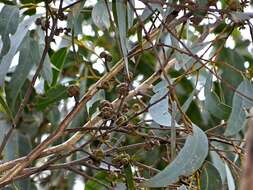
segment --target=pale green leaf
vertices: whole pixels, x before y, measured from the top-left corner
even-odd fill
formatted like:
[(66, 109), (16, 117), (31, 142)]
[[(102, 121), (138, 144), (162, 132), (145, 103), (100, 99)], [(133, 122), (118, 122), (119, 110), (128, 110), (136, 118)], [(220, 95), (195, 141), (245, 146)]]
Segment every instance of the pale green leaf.
[[(94, 7), (92, 11), (92, 18), (95, 25), (102, 30), (109, 29), (110, 25), (110, 20), (108, 11), (107, 6), (104, 0), (100, 1), (94, 6)], [(112, 5), (108, 3), (109, 8)]]
[(171, 126), (171, 113), (170, 115), (168, 108), (169, 110), (168, 95), (167, 96), (168, 92), (167, 86), (167, 82), (163, 81), (162, 81), (155, 85), (153, 89), (153, 91), (156, 93), (151, 97), (150, 102), (151, 105), (148, 110), (153, 120), (160, 125), (167, 126)]
[(10, 48), (7, 54), (3, 56), (0, 66), (0, 86), (2, 86), (6, 75), (10, 66), (11, 62), (17, 51), (20, 45), (27, 33), (30, 26), (35, 20), (37, 18), (41, 16), (42, 15), (34, 15), (25, 20), (22, 21), (19, 25), (15, 33), (15, 34), (12, 35), (10, 39), (11, 40), (10, 47)]
[(222, 188), (222, 181), (220, 175), (218, 171), (211, 163), (207, 162), (206, 162), (203, 167), (201, 173), (200, 178), (200, 182), (201, 190), (221, 190)]
[(2, 8), (0, 15), (0, 34), (2, 42), (2, 48), (0, 48), (0, 60), (4, 54), (5, 55), (8, 51), (10, 47), (10, 39), (9, 35), (12, 34), (14, 34), (17, 28), (19, 21), (19, 12), (18, 7), (14, 6), (6, 5)]
[(192, 175), (195, 171), (201, 167), (208, 153), (208, 139), (205, 133), (198, 127), (194, 125), (193, 126), (193, 134), (188, 136), (185, 143), (184, 147), (181, 150), (178, 155), (166, 168), (150, 179), (145, 182), (144, 185), (148, 187), (166, 187), (171, 184), (177, 182), (180, 176), (187, 176)]
[(247, 80), (245, 80), (237, 87), (236, 91), (238, 91), (234, 93), (233, 102), (232, 111), (229, 118), (227, 122), (228, 123), (228, 127), (226, 128), (225, 135), (230, 136), (230, 135), (234, 135), (240, 131), (243, 127), (244, 126), (243, 123), (245, 122), (246, 118), (245, 108), (250, 108), (253, 106), (253, 102), (245, 97), (244, 97), (237, 93), (238, 92), (242, 93), (243, 94), (248, 97), (252, 97), (253, 91), (253, 86), (251, 82)]
[(228, 165), (225, 163), (226, 172), (227, 178), (228, 190), (235, 190), (235, 182), (230, 169)]

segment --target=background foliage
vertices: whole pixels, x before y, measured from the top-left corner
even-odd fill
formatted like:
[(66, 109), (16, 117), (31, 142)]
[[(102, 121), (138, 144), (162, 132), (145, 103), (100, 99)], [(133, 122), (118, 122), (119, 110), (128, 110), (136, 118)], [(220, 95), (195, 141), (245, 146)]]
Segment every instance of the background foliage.
[(1, 189), (75, 189), (77, 183), (87, 190), (117, 189), (170, 189), (233, 190), (238, 188), (244, 151), (244, 141), (248, 109), (253, 106), (253, 87), (252, 83), (253, 69), (252, 44), (253, 34), (251, 2), (244, 0), (138, 0), (101, 0), (97, 1), (79, 0), (45, 0), (1, 0), (0, 25), (0, 130), (1, 173), (0, 184)]

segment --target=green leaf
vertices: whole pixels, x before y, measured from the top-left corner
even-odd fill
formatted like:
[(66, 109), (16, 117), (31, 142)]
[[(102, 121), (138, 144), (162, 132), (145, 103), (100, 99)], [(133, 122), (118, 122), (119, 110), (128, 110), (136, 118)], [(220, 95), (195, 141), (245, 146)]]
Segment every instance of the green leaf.
[[(245, 61), (243, 56), (235, 50), (227, 49), (229, 48), (224, 48), (219, 55), (218, 60), (217, 60), (220, 64), (217, 65), (222, 69), (222, 73), (221, 75), (222, 79), (226, 81), (226, 83), (229, 83), (235, 87), (237, 87), (243, 80), (243, 78), (241, 74), (235, 71), (229, 67), (222, 63), (224, 63), (228, 64), (234, 67), (238, 70), (243, 71), (241, 72), (245, 71), (244, 64)], [(225, 99), (225, 103), (230, 106), (232, 105), (232, 101), (233, 99), (234, 93), (229, 86), (227, 86), (223, 81), (221, 84), (221, 88), (223, 92)]]
[(154, 104), (153, 105), (149, 107), (148, 111), (150, 114), (153, 120), (160, 125), (167, 126), (171, 126), (171, 115), (168, 110), (169, 109), (168, 96), (165, 95), (168, 93), (167, 85), (168, 85), (166, 81), (162, 81), (155, 85), (153, 89), (153, 90), (155, 93), (151, 98), (150, 100), (150, 104)]
[(222, 183), (224, 183), (226, 179), (226, 171), (225, 166), (223, 161), (217, 153), (218, 152), (212, 151), (210, 151), (210, 158), (211, 156), (212, 163), (218, 171), (222, 181)]
[(68, 27), (72, 28), (74, 31), (75, 35), (82, 33), (82, 25), (83, 19), (80, 19), (82, 15), (80, 15), (80, 13), (84, 5), (85, 1), (80, 1), (80, 2), (71, 7), (71, 10), (68, 16)]
[(3, 47), (0, 50), (0, 60), (4, 54), (5, 55), (8, 51), (10, 47), (10, 41), (9, 34), (14, 34), (17, 28), (19, 21), (19, 9), (15, 6), (13, 6), (5, 5), (2, 10), (0, 14), (0, 31), (1, 39), (3, 43)]
[(211, 74), (207, 76), (207, 80), (206, 81), (204, 93), (205, 93), (205, 109), (209, 112), (216, 117), (220, 119), (224, 119), (228, 118), (231, 110), (231, 108), (220, 101), (219, 97), (217, 95), (213, 90), (212, 92), (212, 76)]
[(96, 94), (92, 96), (92, 98), (86, 103), (86, 107), (88, 114), (90, 114), (90, 110), (95, 103), (101, 100), (104, 100), (105, 98), (105, 93), (104, 89), (100, 89), (97, 93), (96, 91)]
[(8, 115), (9, 119), (11, 119), (12, 121), (13, 117), (13, 116), (11, 111), (9, 107), (6, 102), (2, 96), (2, 94), (0, 94), (0, 112), (2, 109), (2, 107), (7, 115)]
[(228, 165), (225, 163), (226, 172), (227, 178), (228, 189), (231, 190), (235, 190), (235, 182), (230, 169)]
[(10, 66), (11, 62), (17, 51), (20, 45), (27, 33), (30, 26), (35, 20), (37, 18), (41, 16), (42, 15), (34, 15), (25, 20), (22, 21), (19, 25), (15, 33), (15, 34), (12, 35), (10, 39), (11, 41), (9, 50), (7, 54), (3, 56), (0, 66), (0, 86), (2, 86), (4, 82), (5, 76), (7, 73)]
[[(105, 190), (108, 188), (104, 188), (106, 187), (102, 185), (97, 183), (97, 182), (91, 179), (92, 180), (88, 180), (86, 184), (85, 182), (85, 190)], [(95, 178), (105, 184), (109, 184), (108, 180), (106, 179), (108, 176), (109, 175), (105, 172), (98, 172), (95, 176)]]
[(253, 105), (253, 101), (246, 98), (237, 93), (238, 92), (242, 93), (243, 94), (248, 97), (252, 97), (253, 91), (253, 86), (251, 82), (247, 80), (244, 80), (238, 87), (236, 90), (237, 92), (234, 93), (233, 102), (232, 111), (229, 118), (227, 122), (228, 125), (225, 132), (225, 135), (230, 136), (230, 135), (234, 135), (240, 131), (243, 127), (244, 125), (242, 124), (246, 121), (246, 117), (245, 108), (251, 108)]
[(124, 0), (118, 0), (112, 4), (116, 6), (116, 11), (114, 11), (114, 18), (117, 22), (116, 21), (118, 28), (118, 34), (120, 42), (121, 51), (123, 55), (125, 66), (126, 71), (127, 73), (129, 72), (128, 65), (128, 47), (127, 32), (128, 28), (129, 30), (128, 13), (129, 15), (128, 11), (130, 11), (131, 7), (129, 7), (127, 3), (126, 4)]
[(201, 190), (221, 190), (222, 188), (222, 183), (220, 175), (218, 171), (210, 162), (206, 162), (203, 167), (200, 176), (200, 182)]
[(55, 103), (63, 99), (66, 99), (68, 96), (67, 92), (67, 88), (66, 87), (59, 84), (49, 89), (46, 93), (44, 97), (38, 97), (35, 102), (35, 105), (38, 110), (42, 110)]
[(20, 50), (19, 63), (16, 68), (12, 76), (10, 81), (6, 87), (6, 89), (7, 99), (11, 109), (14, 112), (16, 104), (16, 100), (25, 82), (30, 71), (34, 65), (40, 58), (38, 47), (38, 43), (32, 38), (28, 35), (24, 38), (24, 39), (19, 50)]
[(126, 177), (127, 189), (130, 190), (135, 190), (136, 188), (134, 182), (133, 175), (132, 171), (131, 166), (129, 163), (127, 166), (124, 166), (124, 173)]
[[(185, 114), (187, 112), (188, 108), (189, 108), (191, 103), (192, 103), (194, 96), (196, 92), (196, 90), (193, 90), (186, 101), (184, 103), (181, 108), (181, 109)], [(180, 112), (177, 112), (176, 117), (177, 122), (180, 118), (179, 118), (181, 114)]]
[[(196, 61), (196, 59), (191, 56), (188, 56), (188, 55), (177, 52), (176, 54), (176, 58), (179, 62), (181, 64), (177, 65), (177, 69), (181, 69), (179, 68), (184, 67), (186, 70), (192, 67), (193, 63), (197, 62)], [(190, 49), (192, 54), (195, 55), (209, 44), (211, 43), (209, 42), (205, 42), (201, 43), (197, 43), (192, 45), (187, 49)], [(186, 51), (185, 49), (184, 51)]]
[[(50, 58), (49, 58), (48, 54), (47, 54), (43, 63), (43, 67), (41, 73), (43, 78), (50, 84), (52, 83), (53, 79), (53, 74), (51, 64)], [(44, 50), (44, 46), (45, 45), (41, 44), (39, 46), (40, 58), (42, 55)]]
[(52, 86), (56, 85), (57, 81), (59, 77), (59, 75), (63, 68), (63, 64), (64, 65), (68, 50), (66, 49), (68, 48), (63, 48), (54, 53), (51, 57), (51, 61), (55, 68), (53, 68), (53, 77)]
[[(97, 3), (92, 10), (92, 19), (94, 23), (99, 29), (104, 30), (109, 29), (110, 25), (110, 20), (107, 7), (105, 1), (103, 0)], [(109, 9), (111, 8), (111, 3), (108, 3)]]
[(192, 175), (195, 171), (201, 167), (208, 153), (208, 139), (205, 133), (198, 127), (194, 125), (193, 126), (193, 134), (188, 136), (187, 138), (184, 146), (181, 150), (176, 158), (162, 171), (150, 179), (145, 182), (144, 185), (148, 187), (166, 187), (171, 184), (177, 182), (180, 176), (187, 176)]

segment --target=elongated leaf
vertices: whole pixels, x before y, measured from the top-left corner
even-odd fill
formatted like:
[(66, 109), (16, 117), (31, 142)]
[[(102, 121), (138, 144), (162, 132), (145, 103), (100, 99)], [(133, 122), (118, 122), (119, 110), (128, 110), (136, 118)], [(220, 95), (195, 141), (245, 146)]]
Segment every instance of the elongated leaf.
[(2, 108), (4, 110), (7, 115), (8, 115), (9, 119), (13, 119), (13, 116), (11, 111), (9, 107), (4, 99), (0, 93), (0, 111), (2, 111)]
[(24, 39), (23, 43), (21, 45), (20, 50), (19, 63), (16, 68), (13, 74), (10, 82), (7, 86), (6, 89), (7, 99), (12, 111), (14, 112), (17, 97), (22, 87), (25, 82), (30, 71), (34, 65), (38, 61), (40, 57), (38, 48), (38, 44), (34, 39), (27, 35)]
[(148, 187), (165, 187), (173, 183), (177, 182), (180, 176), (188, 176), (192, 174), (198, 169), (200, 168), (204, 161), (208, 153), (208, 140), (206, 134), (198, 127), (194, 125), (193, 126), (193, 134), (188, 136), (187, 138), (184, 146), (175, 159), (162, 171), (150, 179), (145, 182), (144, 185)]
[(148, 110), (153, 120), (157, 123), (164, 126), (170, 126), (171, 124), (171, 115), (168, 110), (169, 109), (168, 96), (166, 96), (167, 92), (168, 94), (167, 83), (168, 82), (162, 81), (156, 85), (153, 89), (153, 91), (156, 93), (151, 97), (150, 102), (150, 104), (153, 104)]
[(130, 190), (135, 190), (136, 188), (134, 182), (133, 175), (132, 171), (131, 166), (129, 163), (128, 165), (124, 167), (124, 173), (126, 176), (127, 189)]
[(117, 21), (118, 29), (118, 34), (120, 42), (121, 52), (122, 52), (125, 64), (125, 68), (128, 74), (128, 57), (127, 59), (128, 53), (128, 44), (127, 37), (128, 23), (128, 9), (132, 9), (126, 4), (124, 0), (116, 0), (115, 5), (116, 3), (116, 15), (114, 15), (115, 20)]
[[(53, 74), (51, 64), (50, 58), (49, 58), (48, 54), (47, 54), (43, 63), (42, 73), (41, 73), (44, 79), (50, 84), (52, 83), (53, 79)], [(40, 57), (41, 57), (44, 50), (44, 45), (42, 44), (41, 43), (39, 47)]]
[[(245, 60), (243, 56), (238, 52), (234, 50), (228, 48), (224, 48), (219, 55), (218, 60), (221, 64), (219, 65), (222, 70), (222, 74), (221, 75), (222, 79), (233, 85), (235, 88), (243, 81), (243, 77), (238, 72), (223, 64), (224, 62), (232, 66), (238, 70), (243, 72), (245, 71), (244, 64)], [(221, 84), (221, 88), (223, 92), (226, 104), (232, 107), (231, 105), (232, 105), (234, 93), (226, 84), (222, 83)]]
[(86, 104), (86, 106), (88, 114), (90, 114), (90, 110), (95, 103), (101, 100), (105, 99), (105, 91), (102, 89), (98, 91)]
[(37, 18), (41, 16), (42, 15), (34, 15), (25, 20), (20, 23), (15, 33), (11, 38), (10, 48), (7, 54), (3, 56), (0, 66), (0, 86), (2, 86), (4, 81), (5, 76), (8, 71), (9, 68), (12, 60), (18, 49), (20, 45), (27, 33), (30, 26), (35, 20)]
[[(253, 101), (241, 96), (241, 95), (235, 92), (233, 99), (233, 102), (232, 111), (228, 120), (228, 127), (226, 128), (225, 135), (231, 136), (229, 135), (234, 135), (240, 131), (243, 127), (244, 125), (242, 124), (246, 121), (246, 117), (245, 108), (251, 108), (253, 105)], [(245, 80), (238, 86), (237, 91), (249, 97), (252, 97), (253, 91), (253, 86), (251, 82), (246, 80)]]
[(82, 24), (83, 20), (80, 14), (81, 11), (84, 5), (85, 1), (80, 1), (80, 2), (71, 7), (71, 11), (68, 16), (68, 27), (72, 28), (72, 31), (73, 29), (75, 35), (82, 33)]
[(222, 183), (224, 183), (226, 178), (226, 171), (225, 166), (223, 161), (218, 154), (214, 151), (210, 151), (210, 155), (212, 162), (212, 163), (218, 171), (222, 181)]
[(207, 76), (207, 80), (206, 81), (204, 93), (205, 93), (205, 109), (209, 112), (216, 117), (220, 119), (224, 119), (228, 118), (231, 109), (230, 108), (230, 107), (221, 102), (220, 102), (219, 98), (216, 93), (212, 91), (212, 75), (208, 75), (210, 76)]
[[(108, 10), (106, 4), (104, 0), (100, 1), (94, 6), (94, 7), (92, 11), (92, 16), (93, 22), (94, 22), (96, 26), (102, 30), (109, 29), (110, 25), (110, 20)], [(108, 3), (108, 6), (110, 6), (112, 5)]]
[[(181, 110), (185, 113), (188, 109), (193, 100), (196, 90), (193, 90), (186, 101), (184, 103), (181, 108)], [(176, 117), (177, 122), (180, 118), (181, 113), (179, 112), (177, 112)]]
[(201, 172), (200, 181), (201, 190), (221, 190), (222, 188), (222, 183), (220, 175), (218, 171), (211, 163), (207, 162), (206, 162), (203, 167)]
[(1, 11), (0, 16), (0, 34), (2, 39), (3, 45), (2, 49), (1, 47), (0, 50), (0, 61), (2, 57), (2, 56), (6, 54), (8, 51), (10, 47), (10, 41), (9, 34), (14, 34), (17, 28), (19, 20), (19, 12), (18, 7), (15, 6), (5, 5)]
[(68, 51), (67, 48), (63, 48), (54, 53), (51, 57), (51, 61), (55, 68), (53, 68), (53, 77), (52, 86), (56, 84), (60, 73), (63, 67), (67, 54)]
[(228, 189), (231, 190), (235, 190), (235, 182), (230, 169), (226, 163), (225, 164), (227, 179)]

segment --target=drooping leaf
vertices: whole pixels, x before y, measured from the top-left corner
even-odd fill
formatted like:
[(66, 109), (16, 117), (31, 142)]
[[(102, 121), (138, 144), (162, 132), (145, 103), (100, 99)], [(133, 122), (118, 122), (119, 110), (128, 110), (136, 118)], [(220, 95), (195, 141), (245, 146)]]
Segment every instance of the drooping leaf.
[(9, 36), (10, 34), (14, 34), (17, 29), (19, 21), (19, 11), (18, 7), (14, 6), (6, 5), (2, 8), (0, 15), (0, 33), (2, 40), (2, 44), (3, 42), (2, 48), (0, 48), (0, 61), (2, 57), (2, 56), (6, 54), (8, 51), (10, 47), (10, 40)]
[[(196, 90), (193, 90), (191, 94), (190, 94), (188, 98), (184, 103), (181, 108), (181, 109), (185, 114), (188, 109), (193, 100), (194, 96), (196, 92)], [(176, 117), (177, 122), (180, 118), (179, 118), (181, 114), (180, 112), (177, 112)]]
[(123, 0), (117, 0), (115, 3), (115, 0), (114, 0), (113, 7), (114, 10), (115, 8), (114, 14), (114, 18), (116, 21), (118, 28), (118, 33), (120, 44), (121, 51), (124, 59), (125, 67), (125, 68), (128, 74), (129, 71), (128, 66), (128, 47), (127, 32), (130, 26), (129, 25), (128, 19), (131, 19), (129, 18), (128, 17), (129, 13), (127, 12), (132, 11), (129, 9), (133, 9), (128, 5), (128, 3)]
[(205, 91), (204, 89), (205, 97), (205, 109), (209, 112), (216, 117), (220, 119), (224, 119), (228, 118), (231, 108), (220, 101), (220, 100), (216, 93), (212, 91), (212, 75), (208, 75), (207, 78), (205, 86)]
[(56, 84), (61, 71), (62, 71), (62, 70), (67, 54), (68, 51), (67, 48), (63, 48), (54, 53), (51, 57), (51, 61), (54, 66), (53, 71), (53, 77), (52, 86), (54, 86)]
[(8, 115), (9, 119), (13, 119), (13, 116), (11, 111), (5, 100), (1, 94), (0, 95), (0, 113), (2, 111), (6, 111), (4, 112)]
[[(50, 84), (52, 83), (53, 79), (53, 74), (51, 64), (51, 62), (48, 54), (47, 53), (45, 59), (43, 63), (43, 67), (41, 73), (41, 74), (46, 81)], [(40, 44), (39, 48), (40, 56), (41, 57), (43, 53), (44, 49), (45, 48), (43, 44)]]
[(36, 15), (29, 17), (29, 18), (22, 21), (19, 25), (15, 33), (15, 34), (12, 35), (10, 39), (11, 40), (10, 44), (10, 48), (8, 52), (3, 57), (1, 61), (0, 68), (0, 86), (2, 86), (5, 78), (6, 73), (7, 73), (10, 66), (11, 62), (17, 51), (20, 45), (27, 33), (30, 26), (35, 20), (37, 18), (41, 16), (42, 15)]
[(235, 182), (230, 169), (228, 165), (225, 163), (226, 172), (227, 178), (228, 190), (235, 190)]
[(126, 177), (126, 181), (127, 187), (128, 190), (135, 190), (136, 188), (134, 182), (133, 174), (132, 172), (131, 165), (129, 164), (126, 166), (124, 166), (124, 173)]
[(188, 136), (185, 143), (184, 147), (181, 150), (176, 158), (165, 168), (160, 172), (150, 179), (145, 182), (144, 185), (148, 187), (165, 187), (173, 183), (177, 182), (180, 176), (188, 176), (192, 174), (198, 169), (201, 167), (208, 153), (208, 140), (206, 134), (198, 127), (194, 125), (193, 126), (193, 134)]
[(90, 110), (95, 103), (101, 100), (105, 99), (105, 91), (102, 89), (100, 90), (86, 103), (86, 107), (88, 112), (88, 114), (90, 114)]
[(69, 14), (68, 15), (68, 27), (72, 28), (73, 31), (74, 29), (74, 34), (76, 35), (82, 33), (82, 25), (83, 19), (81, 19), (81, 15), (82, 16), (80, 13), (84, 5), (85, 1), (80, 1), (80, 2), (71, 7), (71, 10)]
[[(241, 71), (241, 72), (245, 71), (244, 62), (245, 62), (244, 58), (238, 51), (227, 48), (224, 48), (219, 55), (218, 60), (220, 63), (219, 65), (222, 70), (222, 74), (221, 75), (222, 79), (226, 81), (226, 83), (232, 84), (235, 89), (243, 80), (243, 79), (242, 75), (224, 64), (222, 63), (225, 63), (232, 66), (232, 67), (236, 68), (237, 71)], [(228, 85), (223, 82), (221, 84), (221, 88), (223, 92), (225, 100), (226, 105), (227, 105), (231, 106), (232, 104), (234, 93)]]
[(153, 91), (156, 93), (151, 97), (150, 102), (151, 105), (148, 110), (153, 120), (157, 123), (164, 126), (170, 126), (171, 124), (171, 115), (168, 110), (169, 109), (168, 96), (168, 92), (167, 85), (168, 85), (166, 81), (161, 81), (161, 82), (154, 86)]
[(240, 131), (243, 127), (245, 125), (243, 125), (246, 120), (246, 116), (245, 109), (250, 108), (253, 106), (253, 101), (246, 98), (237, 93), (238, 92), (248, 97), (252, 97), (253, 91), (253, 85), (250, 81), (246, 80), (244, 80), (238, 87), (236, 90), (237, 92), (234, 93), (233, 102), (232, 111), (230, 115), (227, 124), (228, 122), (228, 125), (225, 132), (225, 135), (230, 136), (230, 135), (234, 135)]
[(201, 173), (200, 178), (200, 182), (201, 190), (212, 190), (216, 189), (217, 190), (221, 190), (222, 188), (222, 183), (220, 175), (218, 171), (210, 162), (206, 162), (203, 167)]
[(222, 183), (224, 183), (226, 178), (226, 171), (225, 166), (223, 161), (218, 154), (214, 151), (210, 151), (210, 155), (212, 162), (212, 163), (218, 171), (222, 181)]
[[(102, 30), (109, 29), (110, 25), (110, 20), (108, 11), (107, 6), (104, 0), (100, 1), (99, 1), (94, 7), (92, 11), (92, 17), (93, 21), (97, 27), (101, 29)], [(109, 2), (108, 5), (110, 9), (111, 4)]]
[(40, 58), (38, 47), (38, 44), (34, 39), (27, 35), (24, 39), (24, 40), (19, 49), (20, 51), (19, 62), (13, 74), (9, 83), (6, 87), (6, 89), (7, 99), (12, 111), (14, 112), (17, 97), (21, 90), (30, 71), (34, 65)]

